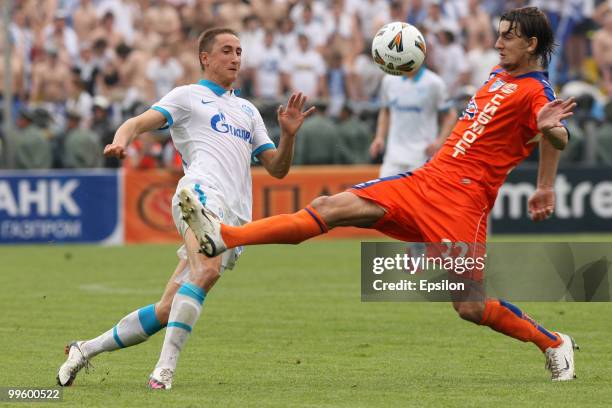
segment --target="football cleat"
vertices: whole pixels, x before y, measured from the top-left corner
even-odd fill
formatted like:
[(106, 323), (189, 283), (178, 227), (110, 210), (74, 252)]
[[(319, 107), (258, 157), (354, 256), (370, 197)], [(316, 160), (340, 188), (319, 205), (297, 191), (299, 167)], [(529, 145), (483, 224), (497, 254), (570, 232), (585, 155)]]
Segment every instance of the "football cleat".
[(57, 376), (57, 383), (61, 386), (70, 386), (74, 381), (78, 372), (84, 367), (88, 370), (90, 363), (81, 350), (81, 346), (85, 341), (75, 341), (65, 346), (64, 353), (69, 356), (59, 369)]
[(569, 381), (575, 379), (574, 351), (579, 349), (574, 340), (568, 335), (560, 333), (555, 333), (561, 338), (562, 342), (560, 345), (554, 348), (550, 347), (545, 350), (546, 363), (545, 368), (551, 372), (551, 377), (552, 381)]
[(169, 369), (163, 368), (156, 368), (150, 376), (148, 382), (148, 387), (151, 389), (163, 389), (167, 390), (171, 389), (172, 385), (173, 375), (173, 371)]
[(227, 249), (225, 244), (221, 236), (221, 223), (217, 216), (203, 205), (195, 194), (189, 188), (184, 188), (179, 192), (180, 206), (183, 219), (188, 225), (193, 232), (200, 245), (200, 252), (209, 257), (214, 257), (219, 255)]

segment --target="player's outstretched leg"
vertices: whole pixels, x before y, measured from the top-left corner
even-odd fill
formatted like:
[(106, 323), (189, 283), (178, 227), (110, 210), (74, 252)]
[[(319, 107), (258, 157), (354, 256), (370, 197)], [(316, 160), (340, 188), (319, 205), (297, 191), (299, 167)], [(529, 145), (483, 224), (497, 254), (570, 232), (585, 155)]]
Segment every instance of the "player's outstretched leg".
[(132, 312), (123, 318), (112, 328), (95, 338), (84, 341), (74, 341), (65, 346), (65, 351), (67, 358), (58, 371), (57, 382), (60, 386), (71, 386), (79, 371), (83, 368), (87, 368), (91, 359), (101, 353), (115, 350), (139, 344), (145, 341), (151, 336), (166, 326), (173, 298), (179, 287), (174, 280), (179, 274), (184, 273), (187, 265), (187, 261), (181, 260), (167, 285), (161, 300), (156, 304), (149, 305)]
[(556, 381), (565, 381), (575, 379), (574, 350), (578, 348), (570, 336), (560, 333), (551, 332), (540, 325), (523, 312), (516, 306), (506, 301), (499, 299), (488, 299), (484, 302), (455, 302), (454, 307), (462, 318), (478, 324), (487, 326), (494, 330), (519, 340), (534, 343), (546, 356), (546, 367), (551, 373), (551, 380)]
[(224, 252), (227, 248), (220, 234), (221, 222), (215, 214), (203, 205), (190, 188), (183, 188), (179, 193), (179, 204), (183, 220), (187, 223), (194, 234), (199, 244), (201, 253), (209, 257), (214, 257)]
[(311, 238), (325, 233), (337, 226), (354, 226), (368, 228), (385, 215), (385, 210), (376, 204), (349, 192), (343, 192), (330, 197), (320, 197), (316, 199), (307, 207), (293, 214), (283, 214), (266, 218), (237, 227), (223, 224), (205, 208), (200, 204), (191, 191), (186, 189), (180, 192), (181, 200), (181, 209), (185, 220), (192, 228), (201, 246), (201, 251), (209, 257), (218, 255), (227, 249), (245, 245), (270, 244), (297, 244)]
[(169, 390), (172, 386), (173, 379), (180, 353), (200, 316), (206, 295), (220, 276), (221, 264), (221, 257), (209, 259), (198, 253), (200, 248), (197, 240), (191, 230), (186, 230), (185, 239), (190, 270), (189, 279), (182, 284), (174, 297), (172, 304), (163, 345), (159, 360), (149, 378), (148, 385), (151, 389), (162, 389)]

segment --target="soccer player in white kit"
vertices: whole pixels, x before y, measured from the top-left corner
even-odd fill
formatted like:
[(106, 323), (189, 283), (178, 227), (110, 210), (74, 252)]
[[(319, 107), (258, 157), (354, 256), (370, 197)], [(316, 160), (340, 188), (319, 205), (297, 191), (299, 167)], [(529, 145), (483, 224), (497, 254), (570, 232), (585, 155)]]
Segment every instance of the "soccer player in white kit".
[[(447, 87), (438, 75), (422, 66), (418, 71), (401, 76), (385, 75), (381, 85), (381, 108), (379, 112), (375, 137), (370, 147), (370, 154), (373, 159), (384, 151), (383, 163), (380, 170), (380, 178), (410, 171), (420, 167), (436, 152), (450, 133), (457, 118), (455, 110), (449, 106)], [(443, 116), (439, 127), (439, 114)]]
[(180, 352), (199, 317), (204, 300), (224, 269), (232, 269), (240, 253), (240, 248), (215, 258), (208, 258), (199, 252), (200, 245), (185, 221), (190, 211), (181, 211), (181, 201), (196, 200), (226, 223), (237, 226), (251, 221), (252, 193), (250, 165), (252, 158), (257, 158), (272, 177), (282, 178), (287, 174), (292, 161), (295, 136), (305, 118), (313, 112), (314, 108), (303, 111), (306, 98), (300, 93), (291, 95), (286, 107), (280, 106), (277, 113), (281, 131), (279, 146), (275, 147), (268, 135), (260, 114), (253, 104), (239, 97), (232, 86), (238, 75), (242, 50), (236, 33), (230, 29), (218, 28), (205, 31), (199, 39), (199, 58), (204, 78), (198, 83), (175, 88), (146, 112), (128, 120), (117, 130), (112, 144), (105, 146), (104, 155), (125, 158), (127, 145), (135, 137), (145, 132), (168, 126), (175, 145), (182, 158), (185, 175), (179, 182), (172, 203), (173, 220), (185, 243), (178, 252), (180, 260), (159, 302), (139, 309), (127, 315), (108, 331), (91, 340), (73, 342), (66, 346), (67, 360), (59, 369), (57, 379), (60, 386), (71, 385), (80, 369), (88, 365), (90, 359), (100, 353), (139, 344), (167, 325), (165, 338), (159, 360), (149, 379), (149, 387), (155, 389), (170, 389)]

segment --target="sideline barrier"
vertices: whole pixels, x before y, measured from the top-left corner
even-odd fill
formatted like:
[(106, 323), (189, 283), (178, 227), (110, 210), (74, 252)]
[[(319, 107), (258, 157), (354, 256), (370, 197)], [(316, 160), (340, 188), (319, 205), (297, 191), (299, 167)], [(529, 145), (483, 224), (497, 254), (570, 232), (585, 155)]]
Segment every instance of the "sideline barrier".
[[(180, 240), (171, 217), (170, 204), (180, 175), (162, 170), (100, 170), (0, 171), (0, 244), (21, 243), (77, 242), (110, 244), (156, 242), (176, 242)], [(501, 190), (491, 217), (493, 233), (551, 233), (612, 232), (612, 168), (577, 168), (560, 170), (556, 180), (557, 204), (555, 214), (551, 219), (538, 223), (531, 222), (527, 213), (527, 200), (536, 187), (537, 168), (522, 167), (512, 172)], [(316, 197), (341, 192), (355, 184), (377, 178), (378, 166), (306, 166), (293, 168), (288, 176), (281, 180), (272, 178), (261, 168), (253, 168), (253, 219), (281, 213), (290, 213), (301, 209)], [(326, 237), (361, 237), (373, 240), (383, 235), (375, 231), (355, 228), (342, 228), (331, 231)]]
[(62, 170), (50, 171), (0, 171), (0, 243), (54, 243), (52, 242), (118, 244), (123, 243), (123, 217), (121, 201), (122, 190), (120, 172), (113, 170), (96, 169), (92, 170), (67, 171)]
[(124, 206), (125, 216), (125, 243), (150, 243), (179, 242), (180, 238), (173, 221), (171, 211), (171, 201), (178, 181), (183, 174), (159, 170), (126, 170), (124, 171), (125, 199)]
[[(299, 167), (295, 166), (284, 179), (279, 180), (272, 177), (262, 168), (253, 168), (253, 218), (257, 219), (271, 215), (282, 213), (292, 213), (306, 206), (312, 199), (322, 195), (336, 194), (362, 181), (374, 178), (378, 175), (378, 166), (360, 166), (350, 167), (328, 166), (315, 166)], [(180, 238), (172, 220), (170, 205), (180, 175), (160, 170), (125, 170), (125, 239), (127, 243), (148, 242), (178, 242)], [(376, 231), (354, 228), (344, 228), (331, 231), (327, 236), (332, 237), (383, 237)]]

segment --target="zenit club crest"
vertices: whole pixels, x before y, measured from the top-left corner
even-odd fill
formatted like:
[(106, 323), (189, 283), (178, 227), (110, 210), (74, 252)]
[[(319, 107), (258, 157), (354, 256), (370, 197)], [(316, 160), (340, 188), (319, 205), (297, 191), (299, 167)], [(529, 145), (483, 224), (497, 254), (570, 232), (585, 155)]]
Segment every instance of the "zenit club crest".
[(402, 32), (403, 31), (399, 31), (388, 45), (388, 49), (392, 50), (395, 48), (397, 52), (401, 52), (403, 51)]

